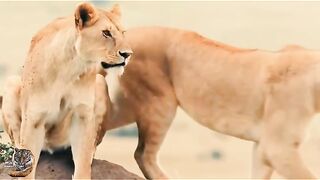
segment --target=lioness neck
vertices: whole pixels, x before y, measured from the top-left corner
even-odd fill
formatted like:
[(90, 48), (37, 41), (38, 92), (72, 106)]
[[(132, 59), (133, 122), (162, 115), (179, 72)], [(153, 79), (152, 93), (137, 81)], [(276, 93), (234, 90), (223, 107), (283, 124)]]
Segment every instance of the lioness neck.
[[(25, 65), (23, 71), (23, 79), (24, 85), (30, 86), (41, 87), (45, 87), (45, 84), (51, 84), (57, 80), (68, 83), (68, 82), (76, 80), (78, 76), (82, 74), (86, 71), (87, 65), (83, 60), (78, 57), (76, 52), (75, 45), (77, 37), (77, 31), (71, 18), (65, 18), (63, 19), (59, 19), (46, 26), (45, 28), (39, 31), (33, 39), (31, 45)], [(44, 83), (43, 79), (47, 79)]]

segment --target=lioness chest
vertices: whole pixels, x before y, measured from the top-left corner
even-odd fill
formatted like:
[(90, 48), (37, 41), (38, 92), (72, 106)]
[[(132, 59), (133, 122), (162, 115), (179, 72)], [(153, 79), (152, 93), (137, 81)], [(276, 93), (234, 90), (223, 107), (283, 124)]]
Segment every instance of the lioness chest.
[(46, 106), (44, 106), (46, 113), (45, 124), (46, 132), (46, 136), (44, 145), (43, 150), (51, 150), (58, 149), (62, 147), (66, 147), (70, 145), (70, 130), (79, 123), (79, 119), (74, 114), (78, 106), (84, 105), (89, 108), (93, 110), (94, 91), (94, 81), (90, 78), (88, 78), (92, 80), (84, 79), (79, 79), (72, 83), (63, 85), (64, 84), (57, 84), (50, 89), (47, 93), (47, 101)]

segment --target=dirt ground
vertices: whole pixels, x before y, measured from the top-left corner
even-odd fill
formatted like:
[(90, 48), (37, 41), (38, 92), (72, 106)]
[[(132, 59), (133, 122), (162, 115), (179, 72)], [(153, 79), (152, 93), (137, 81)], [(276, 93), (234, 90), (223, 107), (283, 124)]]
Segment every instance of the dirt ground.
[[(117, 2), (121, 5), (123, 12), (123, 24), (128, 28), (132, 27), (150, 25), (157, 25), (174, 27), (196, 31), (210, 38), (240, 47), (274, 50), (280, 49), (287, 44), (298, 44), (311, 49), (320, 49), (320, 2), (192, 2), (179, 2), (157, 1), (153, 2), (137, 1), (127, 1), (125, 2)], [(164, 170), (173, 178), (250, 178), (252, 143), (216, 133), (199, 125), (188, 117), (180, 109), (161, 149), (159, 160)], [(32, 36), (38, 29), (56, 17), (68, 15), (72, 15), (74, 7), (77, 2), (30, 2), (0, 2), (1, 23), (0, 28), (0, 95), (2, 92), (4, 79), (10, 75), (19, 74)], [(96, 158), (103, 159), (121, 165), (135, 174), (142, 175), (134, 160), (133, 155), (137, 142), (137, 138), (127, 137), (121, 137), (108, 135), (97, 149)], [(319, 118), (315, 118), (309, 129), (307, 141), (302, 145), (301, 152), (307, 164), (318, 177), (320, 177), (320, 122)], [(95, 2), (102, 8), (111, 7), (112, 2)], [(277, 174), (272, 177), (279, 178)]]

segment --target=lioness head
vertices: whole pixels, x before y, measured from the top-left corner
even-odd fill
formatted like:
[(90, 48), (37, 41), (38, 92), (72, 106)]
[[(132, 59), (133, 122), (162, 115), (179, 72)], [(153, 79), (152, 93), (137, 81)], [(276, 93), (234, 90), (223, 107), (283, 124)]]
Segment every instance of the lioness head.
[(121, 26), (119, 21), (121, 15), (120, 10), (118, 5), (115, 5), (110, 11), (106, 11), (97, 9), (92, 5), (88, 3), (82, 3), (77, 6), (75, 13), (75, 24), (78, 34), (76, 42), (76, 50), (80, 58), (87, 61), (101, 63), (102, 67), (106, 69), (109, 68), (121, 66), (124, 66), (132, 53), (131, 49), (125, 40), (124, 35), (124, 30)]

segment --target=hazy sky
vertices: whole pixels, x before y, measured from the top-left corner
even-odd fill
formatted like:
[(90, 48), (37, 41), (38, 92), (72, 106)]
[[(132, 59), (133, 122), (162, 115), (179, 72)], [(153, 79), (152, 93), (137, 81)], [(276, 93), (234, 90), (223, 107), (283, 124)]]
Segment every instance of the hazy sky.
[[(320, 49), (320, 2), (195, 2), (181, 2), (155, 1), (151, 2), (141, 1), (129, 1), (125, 2), (117, 2), (121, 6), (123, 14), (122, 21), (125, 27), (146, 26), (155, 25), (168, 26), (196, 31), (210, 38), (236, 46), (247, 48), (258, 48), (272, 50), (276, 50), (288, 44), (297, 44), (314, 49)], [(75, 5), (79, 2), (52, 2), (0, 2), (0, 13), (1, 17), (0, 34), (0, 83), (2, 83), (5, 76), (18, 73), (20, 70), (25, 58), (31, 38), (38, 30), (49, 22), (57, 17), (72, 15)], [(94, 2), (101, 8), (110, 8), (114, 2)]]

